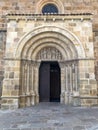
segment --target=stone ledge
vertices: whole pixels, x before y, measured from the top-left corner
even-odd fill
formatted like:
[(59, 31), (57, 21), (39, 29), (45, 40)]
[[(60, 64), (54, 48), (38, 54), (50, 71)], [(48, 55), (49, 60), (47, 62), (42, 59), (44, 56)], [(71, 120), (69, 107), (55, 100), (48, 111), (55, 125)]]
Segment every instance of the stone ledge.
[(20, 98), (20, 96), (1, 96), (1, 100), (3, 98)]
[(46, 15), (40, 14), (15, 14), (11, 13), (13, 14), (8, 14), (6, 17), (8, 21), (11, 20), (16, 20), (18, 23), (18, 20), (26, 20), (24, 21), (32, 20), (36, 21), (39, 20), (43, 21), (42, 20), (44, 21), (49, 20), (55, 21), (56, 20), (64, 20), (62, 21), (67, 20), (80, 20), (82, 22), (84, 20), (91, 20), (92, 22), (92, 14), (90, 13), (81, 13), (77, 14), (79, 13), (73, 14), (44, 14)]
[(47, 13), (41, 14), (43, 13), (39, 14), (27, 13), (19, 13), (15, 12), (17, 13), (8, 13), (7, 16), (15, 15), (18, 16), (16, 15), (24, 16), (22, 15), (31, 16), (45, 16), (49, 15), (53, 16), (51, 15), (56, 16), (69, 16), (74, 15), (72, 16), (79, 15), (85, 15), (89, 16), (94, 14), (92, 13), (87, 13), (89, 12), (81, 13), (66, 13), (62, 14), (58, 13)]
[(98, 96), (80, 96), (80, 99), (98, 99)]

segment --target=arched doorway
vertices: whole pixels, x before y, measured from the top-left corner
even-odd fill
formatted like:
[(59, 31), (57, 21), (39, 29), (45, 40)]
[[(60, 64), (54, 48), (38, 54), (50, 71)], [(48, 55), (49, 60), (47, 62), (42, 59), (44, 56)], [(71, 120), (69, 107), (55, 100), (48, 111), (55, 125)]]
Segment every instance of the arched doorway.
[[(36, 28), (35, 30), (31, 31), (22, 38), (20, 42), (19, 42), (15, 52), (13, 52), (15, 57), (15, 60), (7, 61), (8, 65), (7, 68), (11, 63), (13, 66), (13, 70), (15, 69), (13, 65), (17, 65), (17, 71), (15, 71), (15, 77), (13, 81), (14, 86), (18, 89), (14, 91), (16, 95), (18, 93), (17, 101), (17, 105), (18, 107), (22, 107), (31, 106), (36, 104), (39, 103), (40, 98), (39, 89), (39, 69), (42, 62), (52, 62), (57, 61), (58, 65), (59, 64), (61, 84), (60, 82), (60, 89), (57, 100), (58, 99), (59, 99), (60, 103), (69, 104), (74, 104), (74, 102), (78, 102), (79, 98), (79, 70), (79, 62), (78, 57), (85, 56), (85, 54), (81, 45), (78, 41), (74, 36), (73, 34), (66, 30), (58, 27), (50, 26), (46, 26), (44, 27)], [(56, 100), (56, 99), (52, 97), (54, 94), (48, 99), (51, 101)], [(55, 68), (52, 63), (52, 69), (54, 69)], [(9, 77), (9, 82), (10, 80), (12, 81)], [(14, 81), (18, 80), (19, 81), (15, 82)], [(15, 99), (12, 96), (13, 100)], [(56, 66), (58, 66), (57, 63)], [(54, 92), (53, 89), (52, 92)], [(12, 65), (11, 68), (12, 70)], [(16, 98), (15, 101), (16, 103)]]
[(60, 78), (60, 68), (58, 62), (42, 62), (39, 69), (39, 101), (42, 102), (60, 102), (61, 86), (60, 81), (61, 83)]
[[(69, 104), (73, 104), (73, 94), (75, 93), (79, 93), (78, 86), (78, 60), (75, 59), (79, 56), (78, 55), (77, 51), (74, 45), (64, 34), (57, 32), (49, 30), (51, 27), (47, 28), (46, 28), (45, 32), (37, 34), (34, 38), (33, 36), (30, 41), (24, 46), (21, 54), (22, 60), (21, 68), (22, 72), (21, 73), (22, 77), (21, 84), (21, 89), (20, 94), (23, 95), (20, 99), (20, 107), (26, 105), (24, 106), (29, 106), (34, 105), (40, 102), (41, 101), (59, 101), (60, 103)], [(46, 66), (47, 71), (51, 72), (52, 70), (55, 71), (59, 70), (58, 76), (59, 78), (59, 85), (57, 92), (55, 87), (50, 87), (54, 84), (52, 84), (56, 78), (54, 77), (55, 79), (51, 78), (54, 74), (56, 73), (51, 74), (51, 77), (48, 77), (47, 75), (43, 74), (42, 76), (40, 71), (44, 72), (43, 71)], [(47, 76), (46, 86), (44, 84), (44, 88), (43, 86), (45, 79), (45, 77)], [(47, 90), (47, 95), (45, 90), (45, 89)], [(57, 94), (54, 94), (56, 90)], [(51, 69), (47, 68), (50, 67)], [(43, 79), (41, 80), (42, 77)], [(42, 86), (41, 84), (42, 81)], [(51, 89), (53, 88), (54, 90)]]

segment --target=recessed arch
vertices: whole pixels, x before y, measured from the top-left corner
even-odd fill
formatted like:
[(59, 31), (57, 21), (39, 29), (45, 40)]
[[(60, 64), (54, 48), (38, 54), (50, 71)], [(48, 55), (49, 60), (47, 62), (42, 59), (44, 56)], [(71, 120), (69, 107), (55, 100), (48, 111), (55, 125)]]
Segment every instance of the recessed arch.
[(46, 47), (49, 48), (49, 47), (54, 48), (60, 52), (63, 58), (62, 60), (63, 60), (67, 59), (68, 55), (67, 54), (62, 47), (61, 47), (57, 45), (55, 44), (57, 43), (48, 43), (47, 45), (45, 44), (41, 44), (40, 46), (36, 47), (36, 48), (32, 54), (32, 59), (36, 60), (36, 57), (39, 52), (44, 48)]
[[(28, 45), (27, 43), (23, 50), (22, 56), (23, 58), (23, 55), (26, 55), (24, 54), (28, 55), (28, 51), (30, 54), (30, 51), (34, 50), (33, 51), (36, 49), (33, 49), (41, 44), (47, 43), (45, 44), (47, 45), (49, 43), (56, 43), (55, 46), (57, 46), (58, 45), (63, 47), (63, 48), (67, 47), (66, 48), (70, 47), (71, 51), (72, 50), (75, 50), (75, 48), (73, 44), (70, 42), (72, 41), (70, 41), (66, 38), (65, 38), (61, 35), (59, 33), (51, 32), (43, 32), (45, 33), (41, 33), (39, 34), (32, 38), (34, 39), (32, 40), (33, 39), (29, 40)], [(74, 51), (73, 51), (73, 55), (74, 55)], [(76, 57), (77, 59), (77, 55), (76, 53)]]
[[(46, 37), (45, 39), (45, 34), (49, 36), (48, 37), (47, 40), (50, 36), (51, 37), (52, 32), (55, 35), (52, 35), (52, 37), (58, 44), (60, 43), (65, 46), (66, 44), (67, 48), (69, 47), (72, 51), (73, 52), (78, 54), (76, 54), (77, 58), (85, 58), (85, 54), (84, 49), (81, 43), (77, 37), (72, 33), (69, 30), (60, 28), (59, 27), (51, 26), (43, 26), (38, 28), (37, 28), (31, 31), (24, 36), (19, 42), (15, 52), (15, 57), (17, 58), (21, 58), (21, 54), (23, 53), (23, 50), (28, 51), (31, 47), (32, 46), (36, 44), (34, 43), (40, 42), (43, 38), (44, 40), (43, 42), (50, 42), (46, 40), (47, 41), (45, 41)], [(69, 41), (67, 44), (66, 40)], [(62, 39), (64, 39), (63, 41), (62, 43)], [(59, 42), (59, 43), (57, 42), (58, 40)], [(50, 41), (51, 43), (51, 40)]]
[[(38, 48), (40, 48), (42, 46), (48, 46), (50, 45), (55, 47), (59, 49), (60, 49), (61, 53), (62, 51), (65, 58), (63, 59), (66, 60), (74, 58), (72, 59), (74, 59), (78, 57), (77, 52), (75, 48), (72, 43), (68, 42), (67, 40), (63, 38), (64, 40), (64, 41), (57, 38), (56, 39), (57, 35), (55, 38), (51, 32), (50, 34), (52, 35), (47, 34), (50, 36), (46, 37), (47, 33), (45, 31), (45, 35), (43, 34), (42, 33), (43, 37), (37, 39), (35, 38), (36, 40), (33, 39), (33, 42), (31, 38), (31, 42), (29, 41), (27, 45), (26, 43), (26, 45), (22, 51), (22, 58), (27, 58), (27, 56), (30, 60), (31, 58), (32, 53), (36, 53)], [(35, 59), (34, 56), (33, 59)], [(39, 37), (41, 36), (36, 36)]]

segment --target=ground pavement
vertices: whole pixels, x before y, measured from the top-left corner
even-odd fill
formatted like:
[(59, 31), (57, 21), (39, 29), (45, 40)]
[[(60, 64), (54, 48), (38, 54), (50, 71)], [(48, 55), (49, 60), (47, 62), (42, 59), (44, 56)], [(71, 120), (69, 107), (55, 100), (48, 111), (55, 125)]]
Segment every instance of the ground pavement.
[(14, 110), (8, 110), (4, 111), (0, 110), (0, 130), (98, 130), (98, 108), (96, 107), (86, 108), (88, 107), (73, 107), (64, 105), (57, 103), (41, 103), (35, 106), (25, 108)]

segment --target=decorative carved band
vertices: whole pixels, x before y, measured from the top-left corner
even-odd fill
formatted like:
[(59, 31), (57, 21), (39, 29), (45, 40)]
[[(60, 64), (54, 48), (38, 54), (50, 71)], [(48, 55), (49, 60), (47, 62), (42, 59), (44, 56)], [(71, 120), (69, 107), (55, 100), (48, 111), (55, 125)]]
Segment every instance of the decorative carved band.
[(63, 60), (63, 57), (59, 50), (55, 49), (57, 48), (51, 47), (46, 47), (42, 49), (38, 52), (38, 53), (36, 57), (37, 60)]

